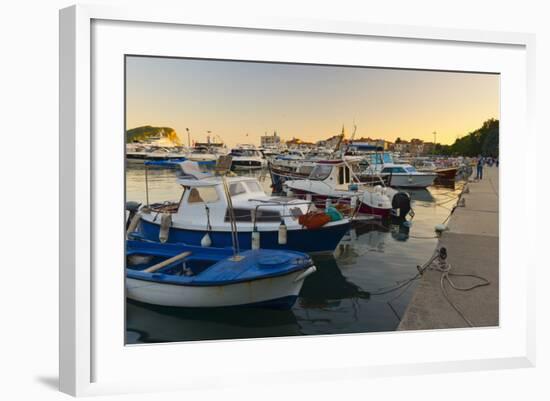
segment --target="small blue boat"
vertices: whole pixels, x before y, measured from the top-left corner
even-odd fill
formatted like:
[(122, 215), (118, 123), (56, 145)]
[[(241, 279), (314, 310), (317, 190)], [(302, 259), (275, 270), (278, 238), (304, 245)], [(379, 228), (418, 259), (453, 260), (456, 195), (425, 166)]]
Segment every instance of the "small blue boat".
[(127, 240), (126, 281), (127, 297), (133, 300), (155, 305), (192, 308), (210, 308), (236, 306), (257, 306), (280, 309), (290, 309), (295, 302), (306, 277), (315, 272), (316, 268), (308, 255), (293, 251), (267, 250), (247, 250), (235, 256), (231, 248), (210, 248)]

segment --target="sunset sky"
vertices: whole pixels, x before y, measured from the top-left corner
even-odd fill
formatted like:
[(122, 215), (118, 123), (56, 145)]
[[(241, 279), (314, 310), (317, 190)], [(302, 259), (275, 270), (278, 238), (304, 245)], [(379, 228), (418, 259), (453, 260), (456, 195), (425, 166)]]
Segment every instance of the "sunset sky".
[(260, 144), (260, 136), (275, 131), (285, 140), (295, 137), (310, 141), (325, 139), (340, 132), (343, 124), (349, 139), (355, 121), (357, 128), (356, 138), (363, 137), (381, 138), (389, 140), (417, 138), (433, 142), (433, 132), (437, 131), (437, 141), (446, 144), (480, 127), (485, 120), (499, 117), (499, 75), (490, 74), (462, 73), (308, 65), (138, 57), (128, 56), (126, 60), (126, 129), (146, 125), (173, 127), (187, 145), (186, 127), (190, 129), (192, 140), (205, 142), (208, 131), (220, 138), (229, 146), (244, 143)]

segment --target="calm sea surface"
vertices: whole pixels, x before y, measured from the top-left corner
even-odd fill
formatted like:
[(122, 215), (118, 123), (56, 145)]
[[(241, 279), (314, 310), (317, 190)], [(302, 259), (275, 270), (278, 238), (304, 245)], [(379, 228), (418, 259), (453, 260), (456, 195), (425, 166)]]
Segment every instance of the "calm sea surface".
[[(349, 234), (345, 236), (332, 256), (321, 256), (313, 258), (318, 271), (306, 279), (298, 300), (291, 311), (278, 311), (256, 308), (228, 308), (217, 310), (191, 310), (151, 306), (127, 301), (127, 344), (143, 343), (307, 335), (387, 331), (395, 330), (411, 298), (416, 282), (394, 291), (381, 295), (370, 294), (393, 287), (416, 274), (416, 266), (423, 263), (432, 255), (437, 243), (434, 234), (434, 226), (444, 221), (455, 203), (462, 183), (457, 181), (456, 187), (431, 187), (426, 190), (409, 191), (413, 200), (413, 208), (416, 213), (410, 229), (389, 224), (384, 225), (378, 222), (357, 223)], [(148, 173), (150, 203), (177, 199), (181, 193), (181, 187), (175, 183), (175, 174), (173, 170), (153, 168)], [(145, 201), (145, 171), (143, 165), (136, 164), (128, 166), (126, 183), (127, 200)], [(267, 193), (271, 193), (269, 173), (251, 173), (259, 178)]]

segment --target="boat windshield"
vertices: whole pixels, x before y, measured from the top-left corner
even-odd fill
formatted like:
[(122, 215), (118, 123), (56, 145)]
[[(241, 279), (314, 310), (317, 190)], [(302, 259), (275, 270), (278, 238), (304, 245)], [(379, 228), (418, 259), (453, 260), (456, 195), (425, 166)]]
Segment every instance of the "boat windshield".
[(410, 173), (413, 173), (417, 171), (414, 167), (410, 166), (409, 167), (405, 167), (405, 170)]
[(246, 184), (247, 188), (248, 186), (249, 191), (253, 193), (258, 192), (264, 192), (258, 183), (254, 181), (250, 181), (246, 182)]
[(380, 164), (392, 164), (393, 160), (391, 154), (387, 153), (373, 153), (369, 155), (368, 160), (370, 164), (375, 164), (373, 165)]
[(332, 170), (332, 165), (320, 164), (315, 166), (310, 174), (309, 179), (316, 180), (323, 180), (327, 178), (330, 174)]
[(231, 155), (237, 157), (260, 157), (260, 155), (258, 151), (251, 149), (234, 149), (231, 151)]
[(192, 187), (189, 193), (188, 203), (213, 203), (219, 201), (218, 193), (214, 187)]
[(234, 196), (239, 195), (246, 192), (246, 189), (243, 183), (241, 182), (234, 182), (236, 183), (231, 183), (229, 186), (229, 191), (231, 196)]

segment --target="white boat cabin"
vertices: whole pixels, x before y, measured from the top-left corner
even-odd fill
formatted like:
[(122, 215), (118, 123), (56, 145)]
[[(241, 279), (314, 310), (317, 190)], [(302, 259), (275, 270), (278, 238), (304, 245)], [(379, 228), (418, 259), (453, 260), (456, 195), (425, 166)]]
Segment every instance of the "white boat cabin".
[[(261, 231), (278, 227), (282, 220), (290, 227), (299, 225), (298, 218), (309, 211), (310, 203), (297, 199), (279, 198), (266, 195), (257, 179), (250, 177), (225, 177), (232, 205), (233, 212), (240, 231), (251, 231), (255, 225)], [(175, 227), (185, 227), (191, 229), (204, 230), (209, 223), (214, 230), (230, 231), (231, 221), (230, 209), (222, 177), (215, 176), (200, 179), (186, 178), (181, 178), (176, 181), (182, 186), (183, 190), (176, 213), (172, 215), (172, 221)]]
[(382, 168), (381, 173), (384, 174), (416, 174), (420, 173), (416, 170), (416, 168), (410, 165), (406, 164), (393, 164), (391, 165), (386, 165)]
[(358, 163), (345, 163), (341, 161), (324, 161), (322, 162), (318, 162), (309, 175), (308, 179), (316, 181), (322, 181), (334, 189), (339, 190), (348, 190), (350, 184), (355, 183), (354, 176), (360, 172)]

